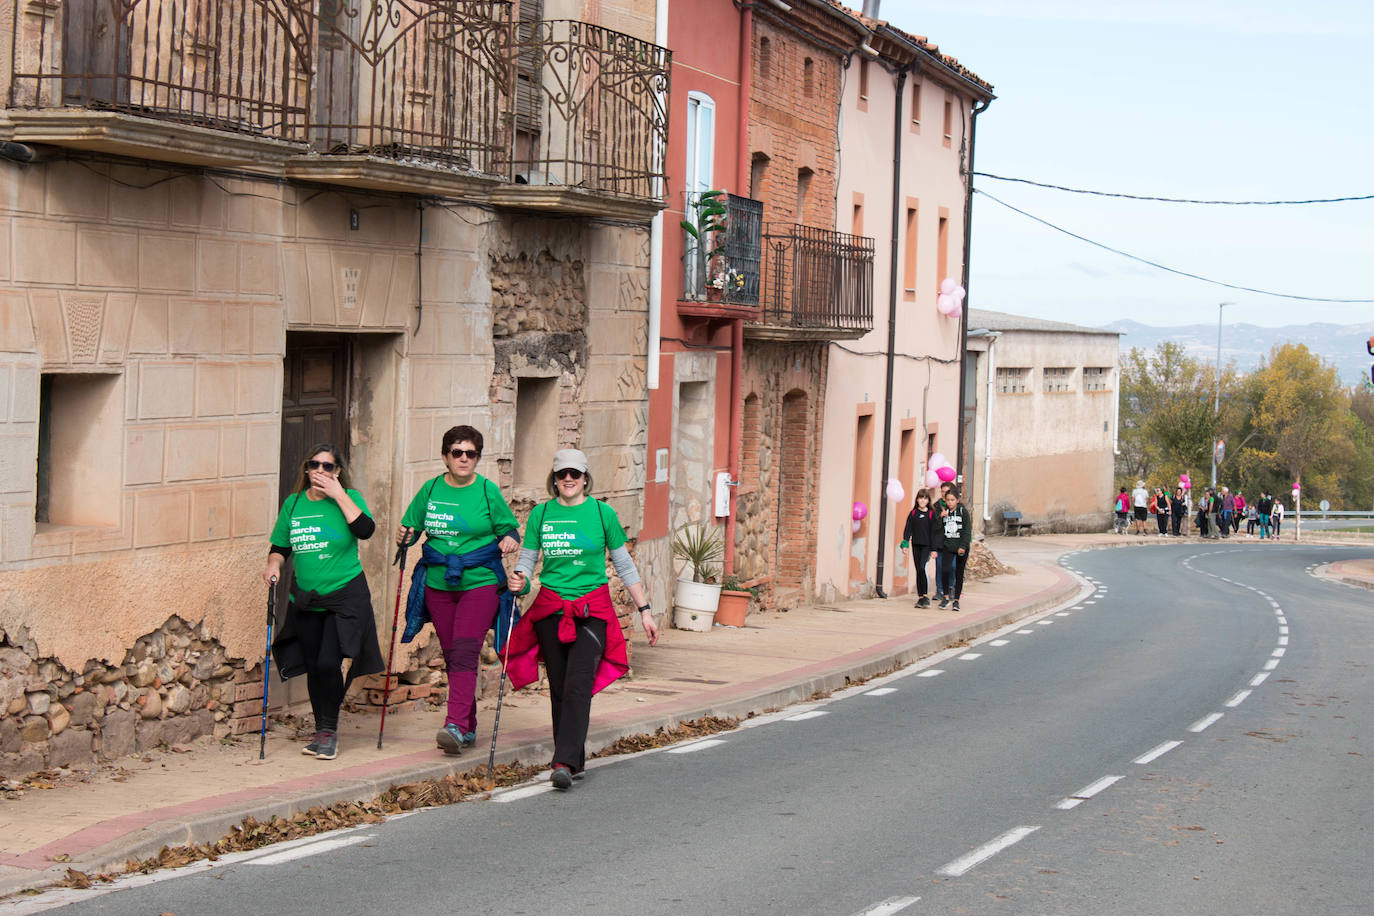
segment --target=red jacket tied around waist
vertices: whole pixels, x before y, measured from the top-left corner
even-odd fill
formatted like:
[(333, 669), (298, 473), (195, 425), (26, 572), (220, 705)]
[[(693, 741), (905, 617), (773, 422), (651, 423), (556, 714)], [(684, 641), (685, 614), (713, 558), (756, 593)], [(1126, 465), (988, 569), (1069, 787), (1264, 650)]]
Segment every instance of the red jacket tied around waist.
[(507, 651), (507, 674), (514, 689), (518, 689), (537, 680), (540, 653), (533, 623), (562, 611), (562, 618), (559, 625), (559, 640), (568, 644), (576, 640), (574, 617), (598, 617), (606, 622), (606, 643), (593, 683), (593, 695), (627, 673), (629, 667), (625, 641), (611, 598), (608, 584), (602, 586), (573, 600), (566, 600), (547, 587), (542, 587), (532, 604), (514, 627)]

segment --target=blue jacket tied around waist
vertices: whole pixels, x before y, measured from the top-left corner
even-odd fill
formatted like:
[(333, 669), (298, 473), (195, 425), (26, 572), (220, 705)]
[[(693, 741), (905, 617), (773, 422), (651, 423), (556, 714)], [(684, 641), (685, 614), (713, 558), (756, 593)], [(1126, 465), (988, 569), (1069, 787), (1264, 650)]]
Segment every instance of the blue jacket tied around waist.
[(444, 566), (446, 583), (456, 588), (460, 584), (463, 571), (484, 566), (496, 575), (498, 588), (498, 611), (495, 623), (496, 642), (495, 647), (498, 652), (503, 648), (505, 639), (518, 615), (515, 609), (515, 598), (509, 591), (506, 574), (497, 543), (494, 539), (489, 544), (463, 554), (449, 555), (441, 553), (426, 542), (422, 547), (421, 557), (414, 567), (406, 608), (406, 624), (401, 643), (409, 643), (431, 619), (424, 602), (425, 573), (428, 566)]

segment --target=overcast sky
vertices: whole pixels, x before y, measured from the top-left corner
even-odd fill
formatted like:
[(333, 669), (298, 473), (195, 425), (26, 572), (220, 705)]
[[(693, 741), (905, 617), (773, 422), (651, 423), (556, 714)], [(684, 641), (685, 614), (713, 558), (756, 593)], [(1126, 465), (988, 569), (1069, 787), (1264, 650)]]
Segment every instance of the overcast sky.
[[(1147, 3), (1056, 0), (883, 0), (879, 15), (897, 27), (927, 37), (996, 87), (997, 100), (979, 117), (975, 170), (1081, 188), (1144, 195), (1206, 199), (1282, 200), (1374, 195), (1374, 2), (1355, 0), (1153, 0)], [(1374, 200), (1309, 206), (1223, 207), (1157, 203), (1089, 197), (977, 177), (974, 187), (1065, 229), (1172, 268), (1237, 285), (1317, 297), (1374, 300)], [(1232, 290), (1157, 270), (1077, 241), (975, 194), (969, 301), (972, 306), (1092, 325), (1129, 317), (1154, 326), (1216, 321), (1219, 303), (1227, 300), (1226, 319), (1268, 326), (1315, 321), (1374, 325), (1374, 304), (1309, 303)]]

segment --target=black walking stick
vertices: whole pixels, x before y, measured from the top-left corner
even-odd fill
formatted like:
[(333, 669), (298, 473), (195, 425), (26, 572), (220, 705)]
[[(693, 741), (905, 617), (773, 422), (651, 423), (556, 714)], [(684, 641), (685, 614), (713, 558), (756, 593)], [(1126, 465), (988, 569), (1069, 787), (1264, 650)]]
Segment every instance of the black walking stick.
[(275, 587), (278, 579), (274, 576), (270, 579), (267, 606), (266, 648), (264, 662), (263, 696), (262, 715), (260, 738), (260, 760), (265, 758), (265, 739), (267, 727), (269, 684), (272, 636), (275, 613)]
[(393, 563), (399, 566), (397, 591), (388, 654), (384, 686), (384, 699), (377, 745), (378, 749), (382, 749), (386, 713), (389, 700), (390, 681), (393, 662), (400, 603), (403, 590), (406, 554), (410, 545), (410, 529), (406, 527), (403, 542), (399, 547)]
[(502, 666), (498, 691), (498, 701), (494, 718), (492, 738), (489, 755), (487, 785), (488, 789), (494, 788), (494, 761), (503, 700), (510, 640), (514, 624), (519, 615), (519, 605), (518, 600), (514, 600), (510, 615), (506, 634), (502, 647), (503, 651), (501, 657)]

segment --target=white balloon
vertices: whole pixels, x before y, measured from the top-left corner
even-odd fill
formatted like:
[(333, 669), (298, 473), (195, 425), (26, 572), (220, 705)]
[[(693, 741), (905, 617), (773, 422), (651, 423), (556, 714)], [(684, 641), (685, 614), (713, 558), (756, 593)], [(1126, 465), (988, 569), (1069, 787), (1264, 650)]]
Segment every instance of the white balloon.
[(956, 307), (956, 301), (948, 294), (941, 293), (937, 298), (937, 310), (943, 315), (947, 316), (951, 314), (951, 310)]
[(862, 523), (861, 521), (856, 519), (857, 520), (852, 520), (852, 533), (859, 533)]
[(899, 502), (904, 499), (905, 493), (901, 483), (897, 478), (891, 478), (887, 481), (886, 488), (886, 495), (889, 500), (895, 502)]
[(928, 469), (933, 470), (937, 469), (941, 467), (949, 466), (946, 456), (939, 452), (937, 452), (931, 455), (927, 463)]
[(956, 301), (961, 303), (966, 295), (966, 291), (964, 287), (958, 286), (951, 294)]
[(953, 279), (946, 277), (941, 283), (939, 288), (940, 294), (949, 295), (953, 293), (957, 285)]

